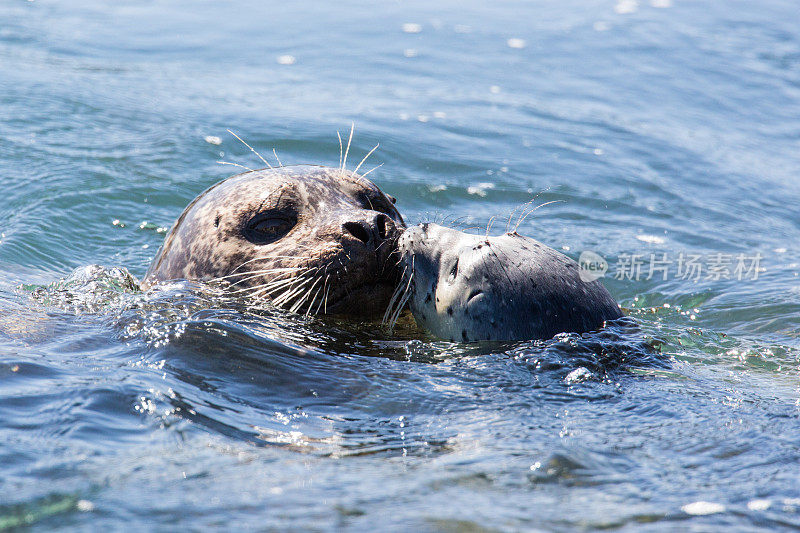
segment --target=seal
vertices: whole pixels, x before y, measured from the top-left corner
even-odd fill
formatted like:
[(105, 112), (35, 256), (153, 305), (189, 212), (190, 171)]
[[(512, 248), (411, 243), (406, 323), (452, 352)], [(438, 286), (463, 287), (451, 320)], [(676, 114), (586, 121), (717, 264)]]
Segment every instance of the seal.
[(601, 328), (604, 322), (622, 317), (621, 309), (602, 284), (597, 281), (584, 282), (580, 277), (578, 264), (566, 256), (533, 239), (511, 232), (495, 237), (478, 236), (433, 224), (422, 224), (407, 229), (399, 239), (403, 280), (391, 303), (403, 306), (406, 300), (418, 325), (439, 337), (453, 341), (548, 339), (561, 332), (583, 333)]
[(250, 171), (230, 177), (208, 188), (189, 204), (171, 228), (144, 277), (145, 287), (160, 281), (179, 279), (226, 281), (236, 293), (275, 304), (291, 311), (309, 314), (373, 315), (384, 310), (399, 279), (396, 252), (400, 229), (406, 226), (394, 205), (395, 201), (367, 179), (345, 169), (306, 165), (299, 165)]

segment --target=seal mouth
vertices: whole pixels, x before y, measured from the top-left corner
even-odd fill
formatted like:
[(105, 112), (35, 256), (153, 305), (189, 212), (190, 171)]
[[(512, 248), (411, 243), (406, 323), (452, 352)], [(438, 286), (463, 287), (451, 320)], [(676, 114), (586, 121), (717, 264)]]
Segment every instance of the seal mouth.
[(384, 313), (394, 291), (395, 285), (383, 282), (370, 285), (363, 285), (346, 293), (340, 298), (327, 304), (326, 315), (342, 315), (362, 317), (379, 317)]
[(483, 294), (483, 290), (479, 289), (476, 289), (471, 292), (467, 298), (466, 303), (468, 306), (472, 300), (478, 297)]

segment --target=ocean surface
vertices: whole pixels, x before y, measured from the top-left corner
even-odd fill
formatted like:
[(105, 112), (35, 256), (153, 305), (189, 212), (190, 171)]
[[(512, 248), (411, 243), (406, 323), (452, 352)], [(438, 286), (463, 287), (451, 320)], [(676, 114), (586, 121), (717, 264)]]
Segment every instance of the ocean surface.
[[(677, 0), (318, 2), (102, 1), (8, 0), (0, 3), (0, 529), (60, 530), (715, 531), (773, 531), (800, 527), (800, 12), (792, 0), (704, 2)], [(392, 331), (378, 323), (306, 318), (236, 300), (217, 288), (181, 281), (143, 292), (138, 285), (168, 228), (190, 200), (214, 182), (241, 170), (217, 161), (257, 168), (265, 165), (227, 130), (235, 132), (272, 163), (339, 165), (338, 132), (347, 137), (355, 124), (348, 169), (380, 144), (361, 169), (392, 196), (408, 223), (444, 222), (478, 233), (500, 234), (511, 226), (591, 266), (631, 318), (601, 332), (537, 342), (457, 344), (437, 340), (416, 329), (408, 316)]]

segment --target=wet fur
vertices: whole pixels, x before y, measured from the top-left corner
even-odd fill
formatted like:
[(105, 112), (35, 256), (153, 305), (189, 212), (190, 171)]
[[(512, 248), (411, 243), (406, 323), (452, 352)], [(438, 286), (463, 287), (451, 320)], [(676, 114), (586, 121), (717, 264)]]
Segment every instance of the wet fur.
[[(372, 182), (352, 172), (339, 168), (303, 165), (253, 170), (231, 177), (212, 186), (190, 203), (173, 226), (151, 264), (145, 277), (146, 284), (173, 279), (218, 280), (227, 282), (244, 295), (271, 301), (291, 310), (314, 314), (321, 312), (362, 315), (383, 312), (399, 276), (395, 253), (399, 230), (404, 224), (391, 199), (383, 194)], [(287, 209), (297, 212), (297, 223), (288, 234), (273, 243), (258, 245), (246, 240), (241, 229), (259, 213), (271, 209)], [(369, 238), (368, 243), (346, 230), (346, 224), (357, 224)], [(380, 208), (363, 199), (373, 197)]]
[(547, 339), (561, 332), (585, 332), (601, 328), (605, 321), (622, 317), (619, 307), (604, 287), (597, 281), (587, 283), (580, 279), (578, 264), (566, 256), (533, 239), (511, 232), (495, 237), (473, 235), (433, 224), (423, 224), (407, 229), (398, 241), (404, 278), (394, 301), (407, 301), (419, 325), (439, 337), (455, 341)]

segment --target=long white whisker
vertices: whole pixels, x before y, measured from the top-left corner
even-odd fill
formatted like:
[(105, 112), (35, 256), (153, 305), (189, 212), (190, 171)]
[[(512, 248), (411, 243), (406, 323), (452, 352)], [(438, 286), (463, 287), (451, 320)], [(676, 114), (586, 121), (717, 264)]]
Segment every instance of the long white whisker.
[(337, 135), (339, 143), (340, 150), (339, 159), (339, 166), (338, 168), (342, 169), (343, 150), (343, 146), (341, 136), (339, 131), (337, 129)]
[[(278, 259), (286, 259), (309, 260), (310, 257), (301, 256), (283, 255), (275, 255), (273, 256), (269, 256), (257, 257), (242, 263), (231, 272), (237, 271), (244, 266), (248, 264), (256, 261)], [(297, 268), (303, 268), (302, 266)]]
[(318, 296), (324, 287), (324, 283), (322, 287), (321, 285), (316, 291), (311, 299), (311, 300), (305, 314), (306, 317), (310, 316), (315, 302), (316, 302)]
[(346, 170), (346, 165), (347, 159), (353, 136), (354, 130), (354, 122), (351, 122), (351, 128), (349, 137), (347, 145), (342, 163), (341, 170), (344, 171)]
[(486, 238), (488, 239), (489, 234), (494, 221), (496, 217), (497, 216), (492, 216), (488, 222), (487, 224), (486, 231)]
[(242, 290), (251, 290), (260, 293), (266, 292), (270, 294), (276, 290), (287, 285), (293, 285), (305, 279), (305, 276), (309, 274), (314, 275), (319, 269), (319, 267), (314, 267), (312, 268), (306, 268), (304, 271), (297, 275), (289, 278), (280, 276), (263, 284), (254, 287), (250, 287)]
[(268, 168), (273, 169), (273, 168), (261, 155), (239, 136), (231, 130), (227, 128), (227, 131), (235, 137), (253, 152)]
[(545, 192), (549, 191), (552, 188), (548, 186), (544, 189), (538, 192), (527, 202), (514, 208), (514, 209), (509, 215), (507, 222), (506, 229), (506, 233), (508, 233), (510, 226), (511, 221), (518, 210), (522, 209), (524, 214), (524, 210), (528, 207), (540, 196)]
[(544, 206), (555, 203), (564, 202), (563, 200), (554, 200), (541, 204), (525, 213), (525, 215), (520, 218), (515, 227), (514, 232), (516, 233), (518, 229), (521, 224), (525, 219), (529, 215), (538, 209)]
[(279, 165), (279, 167), (283, 167), (283, 165), (281, 161), (277, 155), (276, 149), (273, 147), (272, 151), (273, 151), (274, 156), (277, 161)]
[(402, 296), (397, 304), (396, 308), (392, 314), (389, 321), (389, 329), (392, 330), (398, 319), (405, 305), (411, 297), (411, 285), (414, 276), (415, 270), (414, 271), (415, 256), (412, 255), (411, 262), (412, 262), (409, 276)]
[[(260, 275), (281, 272), (288, 272), (301, 270), (305, 267), (277, 267), (271, 269), (253, 270), (245, 272), (240, 272), (218, 277), (211, 280), (212, 282), (223, 281), (232, 278), (253, 275)], [(231, 285), (235, 285), (245, 280), (240, 279)]]
[(263, 284), (250, 287), (240, 288), (230, 294), (249, 293), (249, 296), (259, 296), (264, 293), (270, 294), (276, 290), (283, 288), (286, 285), (294, 283), (298, 276), (287, 278), (278, 278)]
[(362, 165), (367, 159), (380, 145), (379, 142), (376, 146), (371, 149), (364, 157), (359, 164), (358, 164), (353, 172), (355, 174), (357, 174), (359, 169)]
[[(402, 298), (398, 304), (397, 308), (390, 321), (389, 326), (390, 332), (394, 327), (399, 317), (408, 301), (412, 295), (411, 291), (407, 291)], [(413, 278), (413, 271), (412, 273), (409, 279)]]
[(229, 162), (228, 162), (217, 160), (216, 163), (224, 165), (236, 166), (237, 167), (245, 169), (251, 172), (254, 172), (255, 170), (240, 164)]
[[(318, 277), (317, 279), (307, 291), (304, 297), (294, 304), (290, 310), (292, 312), (296, 312), (308, 299), (311, 293), (320, 281), (322, 281), (322, 277)], [(310, 311), (310, 305), (309, 308)]]
[(365, 177), (372, 172), (377, 169), (384, 165), (381, 163), (367, 172), (365, 173), (361, 176), (362, 178)]
[(272, 283), (252, 288), (256, 290), (248, 296), (264, 299), (271, 296), (278, 291), (290, 290), (297, 282), (298, 278), (295, 277), (281, 280), (281, 283), (272, 282)]
[(281, 290), (288, 285), (290, 287), (296, 284), (300, 280), (305, 279), (300, 276), (295, 276), (288, 278), (279, 278), (257, 286), (247, 288), (236, 292), (240, 292), (249, 290), (253, 291), (250, 295), (259, 295), (263, 293), (271, 294), (278, 290)]
[[(281, 274), (295, 272), (297, 271), (294, 268), (289, 270), (285, 270), (281, 272), (276, 270), (266, 271), (259, 271), (244, 273), (237, 274), (237, 275), (248, 276), (230, 284), (230, 287), (234, 287), (255, 278), (261, 277), (267, 274), (271, 274), (277, 272)], [(281, 279), (287, 279), (279, 276), (274, 278), (267, 282), (268, 283)]]
[(327, 314), (327, 305), (329, 294), (330, 289), (330, 285), (329, 284), (326, 290), (324, 300), (324, 305), (323, 310), (324, 314)]
[(329, 274), (325, 276), (325, 278), (322, 287), (320, 287), (320, 290), (323, 291), (322, 298), (321, 298), (316, 310), (315, 311), (315, 315), (319, 314), (319, 312), (320, 308), (325, 300), (325, 296), (328, 286), (328, 280), (330, 276)]
[(405, 275), (408, 269), (407, 265), (403, 270), (400, 277), (401, 279), (394, 291), (390, 299), (389, 303), (382, 319), (382, 323), (387, 323), (387, 320), (391, 315), (393, 311), (394, 305), (404, 290), (403, 288), (405, 284)]
[[(289, 289), (278, 297), (273, 300), (273, 304), (280, 307), (283, 303), (287, 303), (290, 299), (298, 294), (313, 278), (306, 278), (295, 286), (290, 287)], [(302, 277), (297, 279), (303, 279)]]

